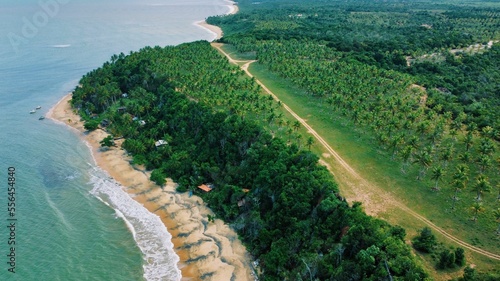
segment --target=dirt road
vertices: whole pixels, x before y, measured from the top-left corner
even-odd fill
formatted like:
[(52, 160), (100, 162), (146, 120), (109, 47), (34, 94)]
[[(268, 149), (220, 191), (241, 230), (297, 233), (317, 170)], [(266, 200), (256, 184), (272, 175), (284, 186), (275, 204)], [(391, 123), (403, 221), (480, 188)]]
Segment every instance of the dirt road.
[[(298, 115), (289, 107), (281, 101), (282, 106), (309, 131), (324, 148), (334, 157), (337, 162), (345, 171), (347, 173), (357, 180), (358, 186), (354, 189), (359, 193), (379, 194), (384, 200), (384, 204), (393, 206), (407, 213), (426, 224), (429, 227), (462, 247), (495, 260), (500, 260), (500, 255), (483, 250), (455, 237), (433, 223), (426, 218), (415, 212), (400, 202), (390, 194), (369, 182), (362, 177), (334, 150), (331, 147), (308, 123)], [(212, 46), (218, 50), (228, 58), (229, 62), (234, 63), (232, 64), (244, 63), (240, 68), (250, 77), (254, 77), (248, 70), (249, 65), (256, 60), (245, 61), (239, 60), (235, 60), (222, 50), (220, 43), (212, 43)], [(255, 79), (256, 82), (270, 95), (277, 101), (279, 101), (278, 97), (271, 91), (259, 80)], [(362, 202), (366, 200), (358, 200), (365, 204), (370, 202)]]

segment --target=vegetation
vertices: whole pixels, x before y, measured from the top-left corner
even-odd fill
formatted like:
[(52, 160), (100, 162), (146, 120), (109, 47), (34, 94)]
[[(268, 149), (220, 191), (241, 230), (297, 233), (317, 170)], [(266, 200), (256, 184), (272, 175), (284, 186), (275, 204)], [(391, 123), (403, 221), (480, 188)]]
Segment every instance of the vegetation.
[[(400, 1), (270, 0), (256, 1), (239, 0), (240, 11), (237, 15), (209, 18), (207, 22), (222, 26), (225, 35), (221, 40), (246, 59), (257, 59), (260, 66), (301, 92), (292, 97), (305, 107), (312, 108), (314, 117), (328, 130), (346, 130), (353, 143), (373, 152), (370, 165), (383, 167), (378, 170), (405, 187), (388, 186), (384, 188), (412, 199), (410, 203), (436, 215), (452, 228), (463, 230), (457, 235), (470, 242), (498, 253), (498, 199), (500, 195), (500, 109), (499, 82), (500, 48), (500, 6), (497, 2), (474, 1)], [(364, 215), (359, 204), (349, 207), (341, 197), (328, 172), (317, 165), (318, 157), (310, 152), (314, 139), (301, 136), (300, 123), (289, 120), (272, 98), (260, 94), (261, 88), (202, 41), (168, 48), (145, 48), (137, 53), (115, 55), (101, 68), (86, 75), (74, 94), (73, 105), (86, 121), (86, 129), (96, 129), (102, 119), (110, 120), (109, 132), (126, 137), (123, 147), (140, 163), (153, 170), (151, 179), (162, 185), (167, 175), (178, 182), (180, 191), (193, 190), (201, 183), (212, 182), (216, 187), (212, 192), (202, 195), (219, 217), (232, 224), (260, 263), (265, 280), (302, 279), (339, 280), (387, 279), (422, 280), (428, 277), (415, 262), (404, 242), (405, 231)], [(424, 229), (412, 243), (417, 250), (429, 252), (441, 269), (464, 265), (463, 251), (435, 245), (432, 233)], [(462, 280), (493, 280), (496, 273), (482, 274), (467, 266)], [(166, 144), (155, 146), (157, 140), (164, 140)]]
[(477, 273), (475, 268), (470, 267), (466, 267), (465, 266), (463, 275), (461, 278), (455, 279), (453, 280), (464, 281), (492, 281), (499, 280), (500, 276), (497, 274), (491, 274)]
[(415, 249), (428, 253), (429, 253), (433, 252), (434, 248), (435, 248), (437, 243), (436, 238), (432, 232), (430, 228), (426, 227), (421, 230), (420, 235), (414, 238), (412, 242)]
[[(453, 223), (451, 228), (464, 230), (458, 234), (465, 240), (495, 252), (499, 250), (495, 210), (497, 210), (500, 187), (500, 155), (498, 151), (500, 136), (500, 100), (498, 84), (500, 76), (500, 44), (494, 42), (499, 41), (500, 4), (483, 1), (446, 1), (437, 3), (430, 1), (318, 1), (266, 0), (258, 2), (243, 0), (238, 2), (240, 13), (230, 16), (208, 18), (208, 22), (222, 27), (225, 35), (220, 41), (248, 57), (253, 54), (258, 64), (255, 69), (266, 69), (293, 87), (303, 90), (289, 96), (308, 108), (312, 120), (327, 130), (352, 131), (350, 139), (376, 154), (366, 166), (384, 166), (373, 172), (384, 173), (393, 181), (402, 181), (405, 185), (398, 188), (391, 186), (384, 187), (406, 198), (418, 207), (440, 218), (444, 224)], [(468, 47), (476, 44), (485, 45), (472, 51)]]
[[(417, 250), (424, 253), (429, 254), (436, 260), (436, 267), (441, 270), (449, 268), (453, 269), (457, 267), (463, 267), (466, 263), (465, 253), (464, 249), (459, 247), (455, 249), (449, 249), (444, 247), (443, 244), (439, 244), (435, 236), (432, 232), (430, 228), (424, 227), (420, 232), (420, 234), (412, 240), (413, 247)], [(438, 256), (434, 254), (439, 253)]]
[(84, 123), (84, 128), (89, 131), (92, 131), (98, 128), (99, 124), (99, 122), (95, 120), (89, 120)]
[(99, 142), (102, 147), (110, 147), (115, 145), (113, 136), (109, 135)]
[(246, 78), (236, 66), (232, 66), (206, 42), (196, 42), (173, 47), (147, 47), (136, 53), (113, 56), (110, 62), (84, 76), (81, 80), (82, 87), (74, 89), (72, 104), (86, 121), (97, 114), (96, 120), (109, 119), (108, 130), (115, 135), (122, 135), (126, 139), (122, 146), (134, 157), (135, 162), (145, 164), (152, 172), (151, 179), (162, 185), (166, 176), (172, 177), (179, 185), (179, 190), (192, 190), (201, 183), (213, 183), (215, 187), (210, 193), (200, 193), (218, 217), (233, 225), (261, 267), (263, 280), (381, 280), (385, 279), (408, 280), (427, 280), (427, 275), (417, 263), (405, 241), (405, 229), (365, 215), (359, 203), (350, 207), (338, 194), (338, 189), (329, 172), (318, 164), (318, 157), (307, 149), (313, 142), (301, 140), (296, 125), (278, 112), (280, 104), (260, 93), (260, 88), (252, 79)]

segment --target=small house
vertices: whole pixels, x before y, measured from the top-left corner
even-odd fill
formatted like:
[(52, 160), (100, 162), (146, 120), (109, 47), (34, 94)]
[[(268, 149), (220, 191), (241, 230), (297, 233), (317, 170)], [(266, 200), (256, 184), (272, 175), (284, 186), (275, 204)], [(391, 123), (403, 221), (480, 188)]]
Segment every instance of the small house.
[(242, 206), (246, 205), (246, 201), (244, 197), (243, 199), (239, 200), (237, 204), (238, 206), (239, 207), (244, 207)]
[(100, 124), (101, 124), (102, 127), (105, 127), (109, 125), (110, 124), (108, 119), (103, 119)]
[(123, 98), (127, 98), (128, 97), (128, 93), (123, 93), (122, 96)]
[(155, 142), (155, 146), (158, 147), (168, 144), (169, 143), (164, 140), (159, 140)]
[(147, 123), (143, 120), (140, 120), (139, 123), (142, 127), (143, 126)]
[(213, 188), (213, 185), (211, 184), (203, 184), (199, 186), (198, 187), (198, 188), (206, 192), (210, 192)]
[(117, 110), (118, 113), (125, 113), (127, 108), (125, 107), (119, 107)]

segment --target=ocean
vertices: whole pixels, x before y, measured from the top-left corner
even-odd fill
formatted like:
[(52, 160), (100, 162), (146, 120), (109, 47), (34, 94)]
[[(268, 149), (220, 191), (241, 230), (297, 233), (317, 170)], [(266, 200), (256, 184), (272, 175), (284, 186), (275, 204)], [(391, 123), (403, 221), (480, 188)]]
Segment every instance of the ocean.
[[(173, 251), (170, 236), (159, 219), (133, 200), (104, 172), (97, 167), (87, 146), (70, 128), (48, 119), (39, 120), (47, 111), (76, 86), (81, 76), (104, 63), (114, 54), (136, 51), (145, 46), (164, 46), (199, 40), (213, 40), (215, 35), (193, 23), (212, 15), (225, 14), (231, 10), (225, 0), (4, 0), (0, 5), (0, 222), (0, 280), (44, 281), (67, 280), (180, 280), (180, 272), (176, 265), (178, 258)], [(38, 105), (42, 108), (30, 114)]]

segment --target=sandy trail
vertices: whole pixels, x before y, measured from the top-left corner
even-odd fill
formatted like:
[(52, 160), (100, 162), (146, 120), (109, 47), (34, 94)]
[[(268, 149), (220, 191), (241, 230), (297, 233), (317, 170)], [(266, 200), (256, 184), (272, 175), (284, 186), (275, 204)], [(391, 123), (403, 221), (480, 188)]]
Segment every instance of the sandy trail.
[[(307, 122), (298, 115), (289, 107), (281, 101), (282, 106), (297, 120), (307, 129), (310, 134), (314, 136), (319, 143), (323, 146), (342, 168), (344, 175), (334, 174), (337, 180), (344, 181), (343, 183), (352, 190), (347, 198), (350, 202), (357, 201), (362, 202), (365, 210), (368, 214), (376, 216), (380, 212), (388, 209), (397, 208), (407, 213), (421, 221), (431, 228), (462, 247), (495, 260), (500, 260), (500, 255), (496, 254), (474, 246), (450, 234), (424, 217), (409, 208), (384, 190), (367, 181), (354, 170)], [(243, 61), (235, 60), (221, 48), (223, 44), (217, 43), (212, 43), (212, 46), (227, 57), (230, 63), (236, 64), (239, 63), (245, 63), (240, 68), (250, 77), (254, 77), (248, 70), (249, 65), (256, 61)], [(277, 101), (279, 101), (278, 97), (271, 91), (259, 80), (255, 78), (255, 80), (263, 89)], [(376, 194), (378, 196), (370, 196)]]
[(144, 205), (149, 211), (158, 215), (167, 229), (171, 233), (175, 251), (180, 258), (179, 268), (181, 269), (183, 280), (254, 280), (251, 263), (251, 258), (235, 232), (221, 220), (217, 219), (213, 223), (208, 221), (207, 215), (214, 215), (200, 197), (176, 192), (176, 184), (169, 179), (164, 187), (160, 187), (149, 181), (149, 172), (138, 166), (132, 166), (130, 156), (120, 147), (123, 140), (116, 141), (117, 146), (107, 150), (101, 150), (99, 142), (109, 134), (100, 129), (90, 132), (86, 132), (79, 116), (74, 113), (69, 103), (71, 93), (65, 97), (47, 113), (47, 117), (57, 122), (70, 126), (85, 141), (91, 146), (92, 153), (98, 165), (123, 186), (125, 191), (131, 195), (133, 199)]

